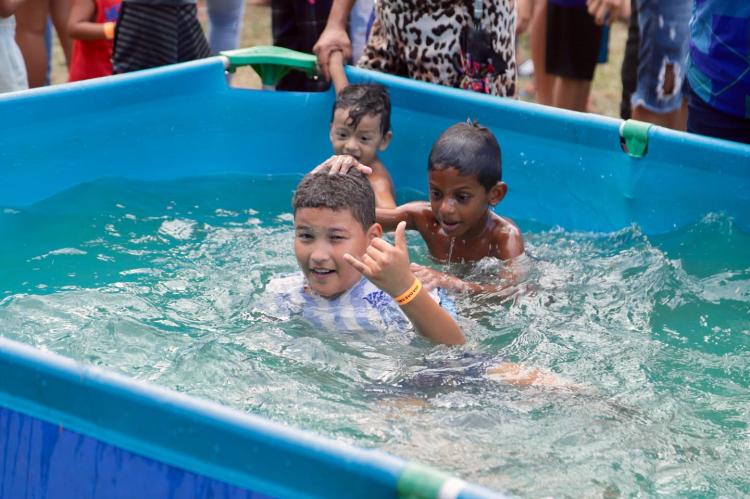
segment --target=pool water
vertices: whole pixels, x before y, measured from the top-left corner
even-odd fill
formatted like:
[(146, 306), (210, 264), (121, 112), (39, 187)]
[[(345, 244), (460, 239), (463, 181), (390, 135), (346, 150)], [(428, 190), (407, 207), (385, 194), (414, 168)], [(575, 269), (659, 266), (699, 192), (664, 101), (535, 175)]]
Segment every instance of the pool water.
[[(300, 177), (231, 177), (225, 176), (157, 182), (108, 179), (78, 186), (29, 207), (0, 207), (0, 330), (6, 337), (361, 446), (377, 448), (435, 466), (486, 486), (522, 496), (612, 497), (642, 495), (738, 497), (750, 492), (750, 238), (721, 213), (710, 214), (691, 226), (661, 236), (646, 236), (635, 225), (613, 233), (582, 233), (516, 220), (526, 235), (529, 273), (524, 292), (510, 299), (456, 297), (468, 344), (458, 349), (431, 345), (423, 340), (314, 330), (300, 321), (278, 322), (261, 313), (264, 284), (273, 276), (296, 271), (290, 196)], [(465, 351), (500, 356), (528, 365), (543, 367), (581, 386), (572, 392), (506, 386), (490, 380), (453, 376), (448, 383), (404, 390), (403, 384), (427, 365), (461, 355)], [(417, 233), (408, 233), (413, 261), (433, 265)], [(462, 270), (479, 279), (497, 270), (497, 261)]]

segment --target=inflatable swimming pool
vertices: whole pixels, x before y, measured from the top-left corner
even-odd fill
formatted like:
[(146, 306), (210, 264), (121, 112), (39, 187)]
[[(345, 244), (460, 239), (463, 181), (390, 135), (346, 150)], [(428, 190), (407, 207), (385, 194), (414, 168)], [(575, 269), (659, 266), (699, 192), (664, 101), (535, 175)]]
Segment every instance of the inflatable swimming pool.
[[(90, 367), (4, 339), (0, 343), (0, 419), (4, 444), (0, 467), (0, 496), (108, 497), (137, 495), (147, 488), (156, 496), (301, 497), (486, 497), (494, 493), (378, 452), (357, 449)], [(333, 94), (276, 93), (229, 88), (224, 77), (224, 59), (211, 59), (99, 80), (0, 96), (0, 206), (9, 209), (25, 207), (87, 181), (110, 177), (157, 180), (207, 175), (304, 173), (329, 153), (327, 126)], [(723, 212), (741, 229), (750, 230), (750, 147), (654, 128), (649, 129), (607, 118), (561, 111), (514, 101), (491, 98), (348, 67), (351, 81), (379, 81), (391, 87), (394, 140), (384, 157), (399, 188), (423, 189), (428, 148), (443, 129), (458, 120), (475, 119), (494, 129), (503, 149), (505, 179), (511, 189), (501, 209), (507, 215), (572, 230), (609, 232), (637, 223), (646, 234), (659, 234), (691, 223), (708, 213)], [(623, 152), (621, 141), (629, 142), (631, 154)]]

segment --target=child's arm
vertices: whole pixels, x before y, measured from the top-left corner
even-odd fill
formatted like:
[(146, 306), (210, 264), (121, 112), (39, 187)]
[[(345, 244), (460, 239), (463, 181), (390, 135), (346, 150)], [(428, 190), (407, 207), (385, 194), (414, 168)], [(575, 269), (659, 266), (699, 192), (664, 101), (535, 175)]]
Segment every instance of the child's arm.
[(351, 57), (352, 49), (351, 43), (347, 31), (347, 25), (352, 8), (356, 0), (333, 0), (329, 13), (325, 29), (323, 31), (313, 47), (313, 51), (318, 58), (319, 64), (326, 80), (330, 80), (330, 75), (328, 72), (329, 65), (328, 63), (331, 53), (337, 50), (341, 51), (345, 58)]
[(358, 259), (347, 253), (343, 258), (378, 287), (396, 299), (405, 314), (420, 334), (437, 343), (453, 345), (465, 343), (464, 335), (455, 320), (421, 287), (414, 287), (418, 282), (409, 269), (409, 259), (405, 233), (406, 223), (400, 223), (396, 229), (395, 238), (395, 246), (380, 238), (374, 238), (362, 258)]
[(96, 3), (92, 0), (75, 0), (68, 19), (68, 30), (71, 37), (75, 39), (84, 40), (89, 40), (114, 39), (115, 22), (97, 23), (91, 20), (95, 18), (96, 10)]
[[(376, 221), (382, 225), (385, 231), (393, 231), (401, 221), (406, 222), (409, 230), (415, 229), (416, 223), (414, 214), (422, 210), (423, 202), (415, 202), (396, 207), (391, 192), (390, 176), (386, 181), (372, 183), (376, 198)], [(372, 175), (372, 168), (360, 163), (353, 157), (346, 155), (335, 155), (330, 157), (311, 171), (311, 173), (317, 173), (323, 171), (327, 171), (329, 175), (345, 175), (354, 167), (365, 175)], [(381, 208), (381, 206), (393, 203), (394, 208)], [(387, 193), (388, 197), (383, 196)]]
[(349, 83), (344, 70), (344, 58), (343, 54), (339, 49), (331, 53), (329, 61), (329, 71), (335, 90), (336, 94), (339, 94)]
[(416, 228), (415, 214), (421, 210), (425, 203), (417, 201), (408, 203), (394, 208), (376, 208), (376, 220), (383, 228), (385, 232), (394, 231), (401, 222), (406, 222), (406, 229), (415, 230)]
[(458, 277), (431, 268), (416, 264), (411, 264), (411, 270), (422, 282), (425, 288), (429, 290), (437, 288), (441, 288), (446, 290), (460, 292), (466, 292), (476, 294), (484, 293), (491, 294), (504, 299), (512, 298), (519, 291), (517, 285), (521, 280), (525, 272), (519, 269), (511, 262), (506, 264), (498, 279), (498, 283), (475, 283), (463, 280)]
[(0, 0), (0, 17), (5, 18), (14, 15), (19, 6), (25, 1), (23, 0)]

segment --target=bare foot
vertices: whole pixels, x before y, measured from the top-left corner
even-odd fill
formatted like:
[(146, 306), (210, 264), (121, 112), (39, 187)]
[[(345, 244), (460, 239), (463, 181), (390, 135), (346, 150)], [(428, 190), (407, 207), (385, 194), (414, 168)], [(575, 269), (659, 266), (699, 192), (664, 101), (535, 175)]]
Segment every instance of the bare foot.
[(504, 362), (487, 369), (486, 374), (492, 380), (522, 387), (535, 386), (558, 389), (578, 390), (581, 386), (564, 379), (549, 371), (543, 369), (530, 367), (511, 362)]

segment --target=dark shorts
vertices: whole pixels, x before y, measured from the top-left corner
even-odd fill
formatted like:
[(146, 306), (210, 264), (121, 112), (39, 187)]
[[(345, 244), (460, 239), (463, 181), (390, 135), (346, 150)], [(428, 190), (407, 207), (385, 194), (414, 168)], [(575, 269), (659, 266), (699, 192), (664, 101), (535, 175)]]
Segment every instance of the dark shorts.
[(487, 369), (496, 366), (504, 361), (503, 356), (495, 356), (482, 353), (458, 352), (448, 358), (426, 359), (421, 366), (414, 366), (414, 370), (395, 382), (387, 384), (374, 384), (366, 388), (368, 392), (378, 397), (387, 396), (392, 397), (423, 398), (457, 390), (466, 391), (481, 390), (489, 386), (498, 385), (486, 376)]
[(129, 2), (123, 2), (120, 10), (113, 50), (113, 73), (118, 74), (204, 58), (211, 54), (207, 41), (197, 18), (197, 9), (195, 4), (170, 5), (154, 5)]
[[(314, 45), (325, 28), (333, 0), (317, 0), (313, 2), (298, 0), (272, 0), (272, 33), (274, 45), (311, 54)], [(276, 90), (303, 91), (319, 91), (326, 90), (329, 85), (324, 79), (312, 80), (301, 71), (290, 71), (276, 86)]]
[(750, 144), (750, 119), (743, 118), (718, 111), (705, 102), (702, 98), (690, 90), (687, 84), (688, 112), (687, 131), (693, 133), (743, 143)]
[(594, 21), (585, 8), (564, 7), (548, 2), (547, 11), (547, 27), (545, 68), (548, 73), (571, 79), (592, 81), (600, 51), (602, 32), (602, 27), (596, 25)]

